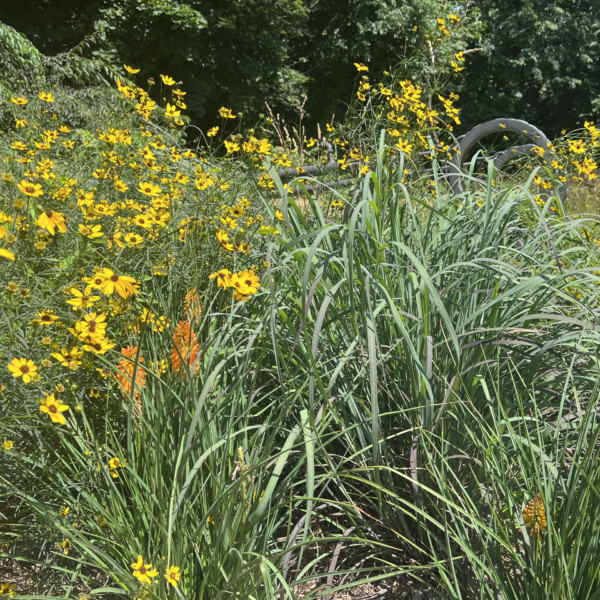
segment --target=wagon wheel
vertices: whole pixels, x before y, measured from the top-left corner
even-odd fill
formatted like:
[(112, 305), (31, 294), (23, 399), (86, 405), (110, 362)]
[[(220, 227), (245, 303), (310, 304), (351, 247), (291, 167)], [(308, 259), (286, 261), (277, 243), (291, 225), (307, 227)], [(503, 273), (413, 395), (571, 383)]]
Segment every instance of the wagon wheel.
[[(476, 173), (482, 168), (487, 170), (488, 160), (492, 160), (496, 169), (510, 172), (511, 165), (513, 171), (520, 166), (517, 162), (526, 155), (536, 159), (539, 164), (551, 164), (555, 156), (550, 149), (550, 142), (544, 133), (539, 129), (523, 120), (507, 118), (499, 118), (482, 123), (476, 126), (458, 140), (458, 150), (454, 155), (448, 169), (448, 181), (454, 193), (459, 194), (464, 191), (463, 182), (464, 174), (470, 171)], [(559, 197), (564, 201), (567, 195), (567, 184), (559, 186)], [(564, 175), (562, 170), (553, 169), (555, 180)]]

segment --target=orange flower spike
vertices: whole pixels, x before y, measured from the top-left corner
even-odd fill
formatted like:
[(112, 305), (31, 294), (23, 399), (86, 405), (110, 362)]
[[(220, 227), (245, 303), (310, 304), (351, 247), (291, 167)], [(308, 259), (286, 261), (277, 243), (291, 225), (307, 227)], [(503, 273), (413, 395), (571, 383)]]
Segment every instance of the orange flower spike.
[(190, 323), (188, 320), (177, 323), (173, 337), (173, 346), (171, 352), (171, 365), (175, 373), (182, 373), (182, 377), (185, 381), (186, 374), (185, 364), (188, 368), (193, 376), (199, 371), (199, 362), (201, 355), (199, 345), (195, 334), (191, 328)]
[[(122, 349), (121, 353), (124, 357), (117, 365), (117, 370), (116, 377), (121, 389), (127, 397), (131, 394), (135, 370), (135, 385), (134, 396), (136, 400), (140, 398), (140, 394), (139, 390), (143, 389), (145, 385), (146, 372), (140, 365), (145, 361), (141, 355), (138, 358), (138, 347), (133, 347), (129, 346)], [(135, 362), (137, 356), (137, 365)]]

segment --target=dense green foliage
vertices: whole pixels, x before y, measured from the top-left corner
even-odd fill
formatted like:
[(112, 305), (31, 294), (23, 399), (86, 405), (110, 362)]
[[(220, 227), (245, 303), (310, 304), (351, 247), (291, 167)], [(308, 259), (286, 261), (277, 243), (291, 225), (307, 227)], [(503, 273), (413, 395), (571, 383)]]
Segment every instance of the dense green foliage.
[(536, 124), (550, 135), (557, 135), (561, 128), (571, 129), (590, 119), (597, 119), (600, 111), (600, 2), (596, 0), (515, 0), (508, 2), (493, 0), (475, 0), (483, 27), (480, 34), (471, 44), (482, 49), (469, 57), (465, 76), (461, 83), (465, 119), (471, 124), (497, 116), (518, 116)]
[[(53, 3), (42, 0), (25, 0), (20, 4), (0, 6), (0, 20), (26, 35), (43, 54), (52, 55), (78, 47), (83, 55), (119, 67), (123, 62), (147, 72), (168, 73), (177, 80), (185, 81), (190, 92), (189, 109), (194, 122), (204, 126), (213, 125), (217, 109), (224, 104), (253, 118), (265, 110), (264, 101), (268, 101), (273, 110), (289, 118), (297, 114), (304, 100), (313, 124), (343, 112), (355, 82), (354, 61), (368, 63), (377, 76), (403, 61), (402, 74), (423, 79), (431, 74), (430, 42), (437, 46), (439, 35), (437, 18), (447, 18), (448, 10), (439, 0), (400, 2), (385, 0), (347, 0), (343, 2), (291, 0), (273, 3), (256, 0), (241, 2), (230, 0), (216, 3), (209, 0), (166, 1), (136, 0), (93, 0), (80, 12), (79, 3), (69, 0)], [(466, 12), (460, 12), (460, 34), (454, 37), (450, 45), (458, 52), (464, 45), (464, 34), (474, 31)]]
[[(52, 56), (76, 49), (78, 54), (117, 67), (124, 62), (147, 71), (168, 73), (189, 86), (191, 120), (205, 128), (213, 124), (216, 112), (222, 104), (246, 113), (253, 121), (264, 109), (266, 99), (275, 112), (295, 121), (302, 105), (310, 123), (328, 121), (332, 114), (342, 115), (355, 82), (354, 61), (368, 63), (375, 76), (392, 69), (423, 82), (442, 72), (436, 88), (460, 89), (466, 126), (498, 116), (514, 116), (529, 119), (555, 136), (558, 126), (572, 128), (597, 114), (600, 107), (600, 46), (598, 42), (600, 3), (596, 0), (521, 0), (509, 2), (474, 0), (450, 8), (439, 0), (324, 0), (246, 1), (176, 0), (92, 0), (83, 6), (73, 0), (24, 0), (18, 3), (4, 3), (0, 8), (0, 20), (26, 35), (43, 54)], [(447, 18), (452, 11), (461, 18), (443, 52), (438, 53), (438, 18)], [(463, 71), (452, 76), (448, 49), (467, 52)]]

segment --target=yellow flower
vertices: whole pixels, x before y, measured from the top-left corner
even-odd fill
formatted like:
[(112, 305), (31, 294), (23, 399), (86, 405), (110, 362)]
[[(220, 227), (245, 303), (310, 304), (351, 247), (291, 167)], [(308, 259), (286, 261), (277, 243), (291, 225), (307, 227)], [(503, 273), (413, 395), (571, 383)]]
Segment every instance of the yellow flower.
[(54, 98), (52, 94), (53, 93), (45, 92), (41, 92), (37, 95), (42, 101), (49, 102), (49, 103), (54, 102)]
[(167, 75), (162, 75), (161, 73), (161, 78), (163, 82), (165, 85), (170, 86), (174, 85), (176, 83), (174, 79)]
[(223, 107), (221, 107), (218, 112), (221, 117), (231, 119), (235, 119), (236, 117), (229, 108)]
[(69, 550), (72, 546), (69, 540), (70, 539), (66, 539), (62, 542), (57, 544), (57, 547), (61, 548), (64, 555), (68, 555), (69, 551)]
[(32, 324), (39, 325), (47, 326), (51, 325), (59, 319), (59, 317), (55, 315), (49, 310), (45, 310), (36, 314), (36, 318), (32, 322)]
[(96, 302), (101, 298), (98, 296), (92, 296), (87, 293), (87, 288), (84, 293), (75, 288), (71, 288), (70, 292), (74, 297), (69, 300), (65, 301), (70, 304), (75, 308), (86, 309), (92, 306)]
[(406, 154), (410, 154), (412, 152), (413, 146), (406, 141), (403, 141), (400, 137), (395, 145), (399, 149)]
[(168, 117), (173, 118), (178, 117), (182, 114), (181, 113), (177, 108), (177, 107), (168, 103), (166, 105), (165, 111), (165, 115)]
[(23, 179), (20, 184), (17, 184), (18, 189), (24, 194), (28, 196), (34, 197), (38, 197), (43, 195), (43, 190), (41, 184), (29, 182)]
[(168, 583), (170, 583), (173, 587), (177, 587), (181, 575), (179, 567), (174, 566), (170, 566), (165, 574), (165, 577)]
[(145, 195), (152, 197), (158, 196), (161, 192), (161, 188), (158, 186), (150, 182), (140, 182), (140, 183), (137, 189)]
[(158, 571), (155, 569), (153, 569), (151, 564), (144, 564), (144, 561), (141, 555), (138, 555), (137, 562), (130, 565), (133, 570), (133, 575), (142, 583), (151, 584), (151, 577), (155, 577), (158, 575)]
[(227, 288), (225, 287), (230, 287), (231, 283), (230, 284), (231, 278), (231, 272), (227, 269), (223, 269), (210, 275), (209, 274), (209, 279), (217, 278), (217, 286)]
[(68, 410), (69, 406), (63, 404), (55, 398), (54, 393), (52, 393), (45, 398), (40, 406), (40, 411), (49, 415), (52, 421), (61, 425), (65, 425), (66, 421), (62, 413)]
[(11, 101), (15, 104), (21, 106), (27, 105), (28, 101), (26, 98), (22, 97), (16, 97), (18, 98), (11, 97)]
[(16, 595), (16, 591), (15, 590), (14, 585), (7, 583), (1, 583), (0, 586), (0, 596), (6, 595), (5, 596), (11, 597)]
[(139, 70), (141, 69), (136, 69), (129, 66), (125, 64), (123, 64), (123, 66), (128, 73), (131, 74), (135, 74), (141, 71)]
[(79, 232), (81, 235), (90, 239), (95, 239), (100, 237), (105, 234), (101, 231), (101, 224), (93, 225), (87, 225), (79, 224)]
[(234, 248), (233, 244), (228, 240), (228, 236), (227, 232), (223, 230), (219, 230), (216, 234), (216, 236), (221, 245), (224, 250), (232, 252)]
[(235, 300), (247, 300), (249, 295), (256, 294), (260, 285), (258, 277), (253, 270), (246, 270), (236, 273), (231, 276), (231, 281), (230, 286), (235, 289)]
[(358, 72), (364, 71), (368, 72), (369, 70), (369, 68), (365, 65), (362, 63), (356, 63), (355, 61), (354, 65), (356, 68)]
[(523, 520), (526, 528), (531, 536), (541, 540), (543, 534), (547, 528), (547, 521), (544, 504), (540, 493), (538, 493), (535, 499), (530, 501), (523, 510)]
[(37, 367), (33, 361), (25, 358), (19, 358), (21, 359), (14, 358), (8, 366), (9, 371), (12, 373), (13, 377), (17, 378), (22, 377), (24, 383), (26, 384), (30, 383), (32, 379), (36, 380), (40, 377), (37, 373)]
[(38, 226), (47, 230), (50, 234), (54, 236), (56, 227), (62, 233), (66, 233), (66, 226), (63, 214), (52, 210), (45, 210), (34, 223)]
[(14, 261), (15, 259), (15, 254), (11, 251), (7, 249), (3, 248), (0, 248), (0, 257), (9, 259), (10, 260)]
[(59, 511), (59, 514), (62, 519), (66, 519), (67, 516), (70, 510), (70, 507), (68, 506), (64, 506), (66, 507), (62, 507)]
[(114, 181), (114, 187), (117, 191), (124, 192), (128, 190), (129, 189), (128, 185), (124, 181), (117, 178)]
[(62, 366), (67, 367), (74, 371), (76, 371), (81, 364), (82, 364), (80, 359), (83, 354), (83, 351), (76, 347), (69, 350), (65, 347), (62, 347), (61, 352), (55, 352), (51, 353), (51, 356), (58, 360)]
[(224, 143), (228, 154), (235, 152), (239, 152), (240, 148), (239, 144), (226, 140)]
[(121, 298), (125, 299), (134, 294), (138, 293), (139, 282), (129, 276), (121, 275), (114, 273), (110, 268), (105, 268), (96, 275), (103, 280), (100, 286), (103, 292), (108, 296), (112, 295), (116, 291)]
[(217, 126), (210, 128), (207, 133), (207, 137), (212, 137), (216, 136), (219, 130), (219, 127)]
[(121, 460), (118, 457), (114, 457), (109, 460), (109, 472), (112, 478), (118, 478), (119, 476), (118, 471), (117, 473), (117, 468), (123, 468), (124, 466)]
[(12, 450), (14, 446), (14, 442), (11, 440), (5, 440), (3, 443), (3, 447), (5, 451), (10, 451)]
[(568, 143), (569, 147), (569, 151), (576, 154), (582, 154), (585, 152), (586, 148), (585, 142), (581, 140), (569, 140)]
[(91, 339), (85, 344), (82, 347), (82, 349), (88, 352), (92, 352), (96, 354), (101, 355), (105, 354), (108, 350), (112, 349), (116, 344), (111, 342), (106, 338), (102, 337), (96, 337), (98, 338)]

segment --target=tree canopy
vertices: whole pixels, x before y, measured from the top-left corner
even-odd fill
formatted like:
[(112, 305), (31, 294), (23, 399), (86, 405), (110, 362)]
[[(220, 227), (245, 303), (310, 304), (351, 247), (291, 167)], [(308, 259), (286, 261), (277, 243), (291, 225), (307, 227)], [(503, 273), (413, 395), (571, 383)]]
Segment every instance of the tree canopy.
[[(498, 116), (514, 116), (528, 119), (553, 134), (563, 127), (573, 127), (597, 114), (600, 106), (600, 0), (474, 0), (450, 6), (438, 0), (244, 0), (88, 0), (83, 7), (77, 0), (25, 0), (0, 5), (0, 21), (27, 37), (42, 57), (59, 57), (53, 65), (86, 65), (91, 77), (65, 77), (68, 84), (81, 87), (101, 75), (110, 78), (125, 63), (141, 69), (146, 77), (169, 74), (189, 91), (186, 101), (193, 120), (202, 127), (210, 125), (223, 104), (254, 119), (268, 101), (273, 110), (289, 117), (297, 113), (302, 105), (311, 122), (327, 120), (333, 112), (339, 115), (350, 98), (357, 77), (353, 62), (368, 63), (372, 77), (377, 79), (386, 70), (460, 92), (464, 126)], [(450, 67), (453, 54), (465, 50), (464, 70), (455, 74)], [(25, 77), (27, 69), (5, 58), (2, 63), (18, 69), (18, 74)], [(436, 45), (445, 27), (452, 30), (441, 48)], [(15, 75), (5, 68), (5, 85)], [(453, 11), (460, 20), (447, 21)]]

